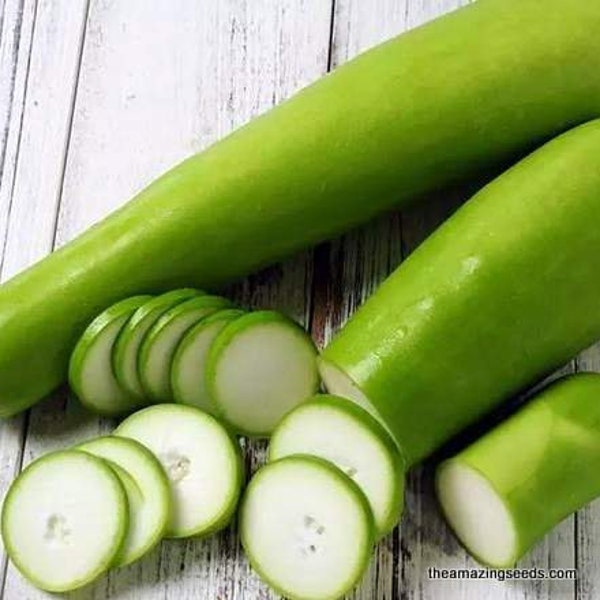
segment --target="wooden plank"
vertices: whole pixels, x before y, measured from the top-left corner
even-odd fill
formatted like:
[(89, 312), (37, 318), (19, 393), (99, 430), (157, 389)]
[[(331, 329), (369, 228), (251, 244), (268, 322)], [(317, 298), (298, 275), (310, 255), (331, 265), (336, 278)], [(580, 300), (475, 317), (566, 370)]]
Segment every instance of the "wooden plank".
[[(0, 253), (4, 253), (13, 186), (21, 135), (26, 89), (30, 63), (29, 59), (34, 27), (36, 6), (35, 0), (6, 0), (2, 7), (1, 27), (2, 35), (0, 39), (0, 79), (3, 83), (0, 89)], [(0, 256), (0, 267), (3, 262)]]
[[(70, 106), (64, 95), (68, 94), (72, 71), (67, 49), (71, 39), (70, 21), (64, 11), (50, 10), (48, 6), (38, 7), (36, 1), (6, 0), (3, 6), (0, 46), (0, 79), (6, 83), (0, 91), (0, 166), (0, 235), (2, 255), (2, 280), (6, 280), (14, 273), (21, 255), (26, 262), (32, 258), (31, 248), (44, 244), (44, 237), (38, 238), (38, 233), (31, 225), (38, 211), (54, 220), (51, 203), (45, 206), (46, 195), (56, 193), (56, 167), (60, 171), (64, 141), (64, 116), (68, 115)], [(2, 497), (21, 465), (26, 418), (22, 415), (1, 423), (0, 428), (0, 491)], [(7, 567), (5, 554), (2, 548), (1, 565), (3, 583)], [(44, 254), (51, 245), (47, 239)]]
[[(162, 171), (205, 146), (326, 71), (329, 34), (330, 5), (319, 0), (288, 0), (276, 3), (234, 2), (149, 0), (91, 1), (55, 240), (58, 247), (123, 202)], [(130, 568), (115, 572), (75, 596), (85, 598), (100, 598), (121, 596), (223, 599), (268, 597), (268, 593), (241, 558), (239, 545), (234, 530), (205, 541), (165, 542), (159, 550)], [(230, 288), (229, 292), (246, 305), (278, 308), (303, 321), (307, 314), (313, 255), (306, 254)], [(66, 403), (61, 395), (52, 402), (32, 411), (26, 450), (28, 460), (52, 449), (108, 430), (112, 423), (88, 416), (73, 402)], [(10, 571), (6, 591), (12, 597), (43, 597)], [(262, 457), (262, 448), (253, 444), (248, 461), (254, 466)]]

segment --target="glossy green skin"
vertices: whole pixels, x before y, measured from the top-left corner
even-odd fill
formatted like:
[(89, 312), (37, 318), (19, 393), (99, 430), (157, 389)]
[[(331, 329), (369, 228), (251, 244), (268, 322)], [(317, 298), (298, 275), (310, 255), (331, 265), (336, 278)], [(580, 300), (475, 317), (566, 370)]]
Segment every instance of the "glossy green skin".
[[(342, 412), (354, 420), (357, 425), (369, 433), (384, 448), (395, 473), (395, 493), (390, 505), (390, 511), (383, 523), (379, 524), (375, 521), (378, 536), (382, 537), (390, 532), (399, 522), (404, 505), (404, 492), (405, 466), (403, 458), (394, 442), (387, 432), (375, 418), (364, 409), (344, 398), (328, 394), (317, 394), (311, 399), (303, 403), (288, 413), (280, 422), (270, 440), (268, 452), (268, 460), (272, 461), (281, 458), (281, 454), (278, 450), (278, 434), (285, 431), (288, 421), (294, 419), (294, 415), (303, 411), (309, 411), (319, 405), (325, 405), (334, 410)], [(327, 423), (323, 422), (324, 436), (327, 430)], [(306, 454), (311, 454), (310, 448), (306, 448)]]
[(167, 173), (112, 216), (0, 288), (0, 415), (7, 417), (33, 404), (65, 380), (68, 352), (88, 321), (107, 305), (132, 294), (158, 292), (183, 285), (216, 286), (350, 228), (395, 205), (403, 205), (424, 193), (507, 161), (558, 132), (600, 115), (600, 73), (596, 65), (600, 49), (600, 4), (584, 0), (481, 0), (384, 44), (348, 63), (264, 116)]
[(600, 121), (593, 121), (554, 139), (487, 186), (456, 213), (400, 266), (344, 327), (323, 354), (323, 363), (333, 363), (348, 375), (366, 395), (396, 439), (410, 465), (420, 461), (456, 433), (507, 398), (559, 366), (600, 337), (600, 161)]
[(518, 412), (456, 456), (441, 464), (438, 473), (449, 463), (457, 461), (474, 469), (486, 478), (501, 498), (512, 517), (517, 535), (517, 544), (513, 558), (501, 567), (512, 566), (541, 538), (563, 519), (600, 495), (600, 375), (588, 373), (568, 377), (550, 386)]

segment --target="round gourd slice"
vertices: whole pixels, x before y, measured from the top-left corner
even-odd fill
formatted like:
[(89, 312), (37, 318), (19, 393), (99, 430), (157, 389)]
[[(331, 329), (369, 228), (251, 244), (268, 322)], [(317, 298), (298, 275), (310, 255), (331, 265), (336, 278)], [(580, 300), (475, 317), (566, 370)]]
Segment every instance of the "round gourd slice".
[(115, 430), (114, 434), (136, 440), (148, 448), (160, 461), (170, 481), (173, 506), (166, 537), (184, 537), (206, 535), (226, 526), (235, 512), (243, 481), (243, 470), (240, 447), (223, 426), (210, 415), (196, 408), (177, 404), (162, 404), (146, 408), (130, 416)]
[(115, 562), (115, 566), (124, 566), (140, 558), (160, 542), (166, 531), (171, 513), (171, 494), (169, 481), (165, 472), (158, 460), (146, 447), (132, 439), (114, 436), (104, 436), (86, 442), (78, 446), (77, 449), (105, 459), (117, 472), (127, 493), (129, 509), (129, 530), (123, 546)]
[(238, 433), (256, 437), (268, 437), (284, 415), (297, 405), (314, 395), (319, 388), (319, 378), (316, 365), (317, 351), (309, 335), (296, 323), (274, 311), (257, 311), (243, 316), (228, 324), (215, 339), (208, 353), (206, 383), (214, 411)]
[(297, 455), (272, 462), (258, 471), (249, 484), (242, 505), (240, 517), (241, 540), (252, 566), (278, 593), (292, 600), (326, 600), (342, 597), (358, 583), (367, 567), (373, 546), (374, 532), (373, 518), (365, 496), (353, 481), (329, 462), (313, 457)]
[(206, 384), (206, 362), (210, 348), (215, 338), (226, 325), (244, 314), (240, 309), (223, 309), (201, 320), (186, 333), (179, 344), (173, 359), (171, 371), (171, 385), (175, 401), (181, 403), (198, 407), (206, 411), (213, 412)]
[(150, 296), (135, 296), (116, 303), (101, 313), (86, 329), (75, 347), (70, 359), (68, 375), (70, 386), (83, 405), (96, 413), (111, 416), (122, 414), (133, 410), (148, 403), (143, 396), (133, 393), (121, 386), (114, 374), (112, 364), (112, 354), (115, 341), (126, 322), (137, 309), (151, 298)]
[(126, 494), (118, 477), (105, 461), (80, 451), (70, 450), (51, 453), (30, 464), (12, 484), (5, 499), (2, 511), (2, 535), (8, 555), (21, 573), (36, 586), (49, 592), (64, 592), (73, 590), (89, 583), (109, 568), (118, 554), (125, 538), (128, 526), (128, 508)]

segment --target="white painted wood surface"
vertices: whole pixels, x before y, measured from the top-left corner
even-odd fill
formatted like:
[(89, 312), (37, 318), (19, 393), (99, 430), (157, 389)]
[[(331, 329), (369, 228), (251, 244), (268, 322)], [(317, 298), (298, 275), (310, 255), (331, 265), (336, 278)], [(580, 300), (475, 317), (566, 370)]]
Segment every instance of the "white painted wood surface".
[[(344, 61), (380, 41), (467, 2), (462, 0), (0, 0), (0, 226), (1, 276), (3, 280), (65, 242), (122, 203), (164, 169), (204, 147)], [(441, 582), (428, 580), (427, 568), (475, 566), (445, 528), (432, 499), (428, 467), (410, 475), (406, 514), (401, 528), (381, 543), (362, 585), (351, 597), (363, 600), (420, 599), (445, 600), (600, 598), (600, 504), (596, 503), (563, 523), (524, 561), (523, 566), (579, 568), (578, 582), (501, 583), (488, 581)], [(280, 308), (306, 323), (323, 344), (393, 267), (463, 198), (465, 192), (432, 199), (427, 206), (389, 217), (232, 286), (231, 294), (246, 305)], [(73, 596), (79, 598), (165, 598), (218, 600), (275, 598), (249, 570), (233, 528), (206, 541), (168, 542), (141, 562), (106, 577)], [(23, 416), (0, 423), (0, 491), (1, 495), (20, 468), (41, 454), (108, 430), (112, 423), (89, 416), (61, 392)], [(47, 597), (27, 584), (1, 554), (3, 598), (19, 600)], [(566, 368), (600, 370), (600, 350), (593, 347)], [(254, 443), (247, 451), (251, 469), (261, 461), (265, 449)]]

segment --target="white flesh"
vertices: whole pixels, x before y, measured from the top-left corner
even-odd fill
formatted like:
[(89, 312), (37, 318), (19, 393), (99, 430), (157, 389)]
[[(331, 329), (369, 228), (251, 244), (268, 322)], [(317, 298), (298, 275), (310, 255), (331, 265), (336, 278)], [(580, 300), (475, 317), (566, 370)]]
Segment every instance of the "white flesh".
[(454, 461), (448, 461), (439, 471), (437, 482), (437, 494), (444, 513), (451, 527), (468, 551), (485, 563), (492, 565), (509, 565), (517, 552), (517, 537), (512, 518), (503, 501), (486, 478), (467, 465)]
[[(221, 330), (229, 323), (230, 319), (222, 319), (203, 325), (203, 321), (187, 332), (175, 354), (173, 361), (171, 373), (171, 385), (176, 402), (195, 406), (208, 412), (214, 412), (209, 396), (205, 381), (206, 377), (206, 360), (212, 343)], [(231, 312), (231, 309), (225, 309), (226, 312)]]
[(13, 484), (4, 504), (2, 516), (2, 534), (9, 555), (21, 572), (37, 586), (48, 591), (67, 591), (81, 586), (97, 577), (110, 566), (122, 543), (127, 525), (127, 503), (124, 491), (117, 477), (105, 463), (82, 452), (66, 451), (47, 456), (33, 463)]
[(365, 494), (372, 509), (378, 530), (382, 533), (387, 531), (400, 514), (401, 502), (398, 491), (403, 486), (402, 475), (399, 471), (389, 448), (382, 443), (375, 433), (366, 426), (355, 416), (338, 408), (317, 401), (301, 406), (285, 418), (272, 437), (269, 447), (269, 459), (273, 460), (296, 454), (308, 454), (320, 457), (333, 463), (358, 484)]
[[(216, 311), (217, 307), (204, 307), (191, 309), (181, 313), (171, 320), (166, 326), (162, 327), (159, 334), (153, 337), (151, 331), (148, 338), (143, 344), (141, 357), (145, 359), (140, 361), (139, 367), (142, 383), (147, 393), (156, 401), (166, 402), (174, 399), (170, 383), (171, 377), (171, 364), (178, 345), (187, 330), (204, 317)], [(148, 345), (145, 353), (143, 349), (146, 344)]]
[(176, 404), (164, 404), (147, 408), (129, 417), (116, 429), (115, 434), (133, 439), (143, 444), (156, 456), (163, 466), (170, 481), (173, 506), (167, 533), (167, 537), (184, 537), (206, 533), (225, 524), (237, 502), (241, 486), (241, 469), (238, 449), (235, 442), (213, 417), (195, 408)]
[(130, 439), (113, 436), (107, 436), (88, 441), (77, 448), (106, 460), (116, 470), (127, 493), (129, 508), (129, 529), (124, 545), (119, 554), (115, 566), (123, 566), (138, 559), (158, 543), (164, 535), (170, 517), (171, 503), (169, 481), (159, 462), (144, 446)]
[(293, 457), (269, 464), (260, 471), (250, 483), (241, 511), (241, 532), (243, 544), (253, 566), (280, 594), (293, 599), (314, 600), (341, 597), (355, 585), (362, 575), (371, 551), (371, 518), (368, 507), (349, 486), (351, 482), (331, 473), (334, 469), (301, 457)]
[(238, 332), (221, 353), (213, 372), (208, 375), (212, 378), (213, 401), (217, 404), (219, 413), (240, 433), (258, 436), (268, 436), (286, 413), (314, 394), (318, 386), (318, 376), (316, 372), (316, 353), (311, 344), (290, 324), (279, 321), (259, 323)]

